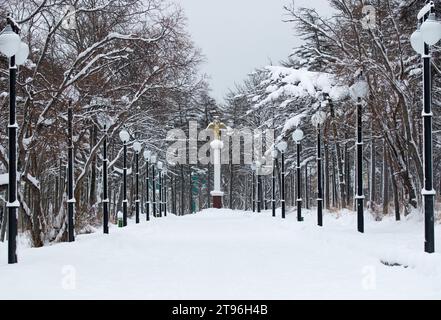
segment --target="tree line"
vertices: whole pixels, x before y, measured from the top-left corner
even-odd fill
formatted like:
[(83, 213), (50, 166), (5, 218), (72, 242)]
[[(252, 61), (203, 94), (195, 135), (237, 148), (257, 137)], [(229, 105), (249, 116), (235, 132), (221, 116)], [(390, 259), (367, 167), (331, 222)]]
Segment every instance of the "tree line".
[[(1, 1), (0, 17), (10, 12), (21, 28), (21, 35), (29, 45), (31, 52), (26, 64), (19, 69), (17, 88), (17, 116), (19, 127), (18, 145), (19, 197), (20, 204), (19, 217), (20, 232), (29, 234), (33, 246), (39, 247), (47, 243), (66, 240), (66, 174), (68, 141), (67, 112), (69, 104), (73, 109), (73, 134), (75, 166), (75, 226), (77, 232), (90, 232), (90, 228), (101, 223), (102, 161), (102, 146), (104, 138), (104, 124), (108, 124), (109, 144), (109, 181), (111, 216), (114, 220), (122, 202), (122, 143), (117, 136), (121, 129), (128, 129), (132, 142), (139, 141), (161, 159), (165, 157), (166, 131), (200, 117), (201, 105), (211, 109), (203, 117), (211, 117), (215, 106), (211, 98), (206, 77), (200, 74), (199, 67), (204, 58), (186, 30), (186, 17), (178, 5), (157, 0), (91, 0), (59, 1), (49, 0), (35, 1)], [(179, 179), (182, 192), (174, 192), (172, 199), (177, 199), (177, 211), (189, 211), (187, 189), (189, 168), (170, 168), (171, 185), (175, 186)], [(1, 102), (0, 122), (7, 125), (8, 109), (8, 60), (1, 57), (1, 77), (0, 82)], [(7, 148), (7, 128), (4, 124), (0, 129), (0, 164), (2, 172), (7, 172), (8, 163)], [(66, 28), (65, 21), (71, 7), (75, 9), (74, 28)], [(134, 174), (130, 171), (131, 186), (128, 199), (133, 199), (133, 186)], [(4, 232), (7, 220), (3, 217), (2, 224)], [(3, 208), (7, 200), (3, 195), (1, 200)], [(133, 164), (133, 151), (128, 162)], [(0, 22), (0, 27), (4, 27), (6, 20)]]
[[(294, 3), (285, 7), (286, 22), (295, 27), (295, 36), (303, 38), (303, 44), (296, 48), (279, 66), (284, 68), (334, 77), (339, 86), (351, 86), (355, 80), (354, 75), (362, 71), (366, 78), (371, 93), (363, 110), (364, 148), (364, 192), (369, 210), (379, 219), (384, 215), (392, 213), (399, 217), (422, 207), (423, 167), (422, 82), (422, 66), (419, 55), (411, 48), (409, 39), (416, 26), (416, 15), (424, 3), (420, 1), (363, 1), (329, 0), (332, 11), (326, 16), (320, 15), (315, 9), (294, 7)], [(242, 84), (231, 90), (226, 105), (234, 125), (239, 127), (252, 125), (264, 129), (275, 129), (277, 138), (291, 141), (288, 156), (288, 182), (295, 177), (295, 150), (291, 137), (292, 131), (299, 127), (305, 131), (306, 137), (303, 144), (303, 156), (305, 160), (302, 166), (305, 188), (306, 205), (316, 197), (317, 182), (315, 158), (316, 133), (311, 123), (311, 117), (318, 109), (327, 113), (327, 119), (324, 125), (324, 191), (326, 208), (333, 210), (354, 207), (356, 110), (354, 102), (345, 95), (334, 98), (317, 82), (312, 93), (305, 91), (303, 96), (290, 87), (298, 87), (301, 80), (286, 76), (282, 72), (272, 72), (267, 68), (257, 68)], [(434, 47), (433, 54), (434, 154), (434, 179), (441, 188), (439, 137), (440, 123), (436, 107), (439, 103), (439, 85), (438, 50)], [(241, 190), (250, 183), (250, 172), (238, 167), (231, 167), (227, 180), (232, 187), (230, 194), (232, 206), (243, 202)], [(369, 3), (375, 11), (375, 19), (368, 25), (363, 7)], [(303, 115), (290, 130), (286, 130), (287, 123), (298, 115)], [(293, 181), (288, 184), (287, 196), (293, 198), (295, 186)]]

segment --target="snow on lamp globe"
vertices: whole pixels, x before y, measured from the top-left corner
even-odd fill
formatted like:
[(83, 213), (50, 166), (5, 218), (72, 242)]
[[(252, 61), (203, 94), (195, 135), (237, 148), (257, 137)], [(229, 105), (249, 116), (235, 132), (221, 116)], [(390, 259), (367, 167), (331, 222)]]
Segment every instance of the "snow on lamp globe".
[(16, 65), (23, 65), (26, 61), (29, 55), (29, 48), (27, 44), (23, 42), (21, 42), (19, 46), (19, 49), (15, 55), (15, 61)]
[(151, 151), (149, 150), (145, 150), (143, 154), (145, 160), (149, 161), (151, 157)]
[(138, 153), (141, 151), (142, 147), (141, 143), (137, 141), (135, 143), (134, 141), (133, 148), (137, 154)]
[(283, 140), (284, 141), (279, 142), (277, 145), (277, 149), (281, 152), (283, 153), (286, 152), (286, 151), (288, 147), (288, 146), (287, 142)]
[(293, 137), (293, 139), (296, 143), (300, 143), (303, 139), (304, 138), (304, 134), (302, 130), (298, 128), (293, 132), (292, 139)]
[(8, 24), (3, 30), (0, 34), (0, 52), (9, 58), (17, 54), (17, 53), (20, 49), (20, 45), (21, 41), (19, 35), (13, 31), (12, 27)]
[(441, 38), (441, 27), (440, 22), (436, 20), (436, 16), (435, 13), (430, 13), (427, 19), (421, 26), (420, 30), (422, 38), (423, 41), (427, 44), (431, 46), (436, 44)]
[(119, 135), (120, 139), (123, 143), (127, 143), (130, 139), (130, 135), (129, 134), (126, 130), (121, 130), (123, 131), (120, 131)]

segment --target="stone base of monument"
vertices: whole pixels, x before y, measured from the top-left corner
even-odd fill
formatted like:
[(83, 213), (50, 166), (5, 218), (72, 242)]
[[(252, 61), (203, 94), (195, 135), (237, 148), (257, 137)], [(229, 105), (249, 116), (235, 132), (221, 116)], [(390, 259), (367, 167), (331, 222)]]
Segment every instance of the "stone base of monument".
[(224, 194), (225, 193), (221, 192), (212, 191), (211, 194), (212, 198), (212, 202), (213, 208), (217, 209), (221, 209), (223, 206), (223, 198)]

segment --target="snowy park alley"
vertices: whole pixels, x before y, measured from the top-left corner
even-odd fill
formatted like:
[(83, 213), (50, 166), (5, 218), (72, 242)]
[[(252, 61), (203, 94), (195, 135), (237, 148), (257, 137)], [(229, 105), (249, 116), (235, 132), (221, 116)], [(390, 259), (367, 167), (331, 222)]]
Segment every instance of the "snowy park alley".
[[(248, 212), (210, 209), (197, 214), (178, 217), (173, 215), (137, 225), (131, 220), (128, 227), (120, 229), (112, 227), (108, 236), (99, 232), (78, 236), (75, 243), (61, 243), (41, 248), (20, 248), (20, 264), (6, 265), (5, 256), (0, 256), (0, 282), (8, 291), (0, 290), (0, 299), (92, 299), (98, 297), (102, 299), (280, 299), (439, 299), (441, 295), (441, 257), (439, 253), (431, 255), (424, 254), (420, 247), (423, 240), (422, 221), (414, 221), (415, 217), (410, 217), (408, 221), (396, 222), (388, 218), (379, 223), (369, 219), (366, 224), (367, 234), (361, 236), (355, 229), (355, 215), (348, 212), (337, 218), (332, 214), (325, 214), (325, 228), (320, 229), (316, 226), (313, 211), (308, 212), (303, 223), (296, 222), (294, 213), (288, 214), (286, 221), (272, 218), (270, 211), (257, 214)], [(437, 232), (437, 242), (441, 244), (441, 232)], [(386, 266), (382, 263), (399, 264), (403, 266)]]
[[(197, 300), (226, 301), (226, 309), (212, 316), (274, 316), (278, 310), (270, 305), (289, 300), (441, 300), (441, 1), (390, 0), (384, 1), (349, 0), (217, 0), (0, 0), (0, 300), (112, 300), (112, 312), (116, 310), (113, 300), (147, 300), (158, 309), (158, 300), (168, 300), (162, 311), (172, 315), (195, 315), (169, 309), (178, 300), (192, 300), (197, 311)], [(252, 301), (245, 307), (239, 300)]]

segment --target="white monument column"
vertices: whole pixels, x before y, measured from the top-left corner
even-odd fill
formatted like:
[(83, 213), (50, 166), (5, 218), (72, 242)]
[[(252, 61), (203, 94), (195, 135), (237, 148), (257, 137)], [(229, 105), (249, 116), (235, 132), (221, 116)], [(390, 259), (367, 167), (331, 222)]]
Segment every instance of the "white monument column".
[(215, 117), (214, 122), (210, 123), (207, 129), (209, 130), (213, 130), (214, 134), (214, 140), (210, 144), (213, 153), (214, 177), (214, 190), (211, 192), (213, 207), (218, 209), (222, 208), (222, 199), (224, 194), (221, 190), (221, 151), (224, 146), (223, 142), (221, 140), (221, 130), (228, 128), (224, 124), (220, 122), (218, 117)]
[(213, 153), (214, 176), (214, 189), (211, 193), (212, 197), (213, 207), (218, 209), (222, 208), (222, 199), (224, 194), (221, 190), (221, 151), (224, 145), (222, 141), (215, 139), (210, 143)]

